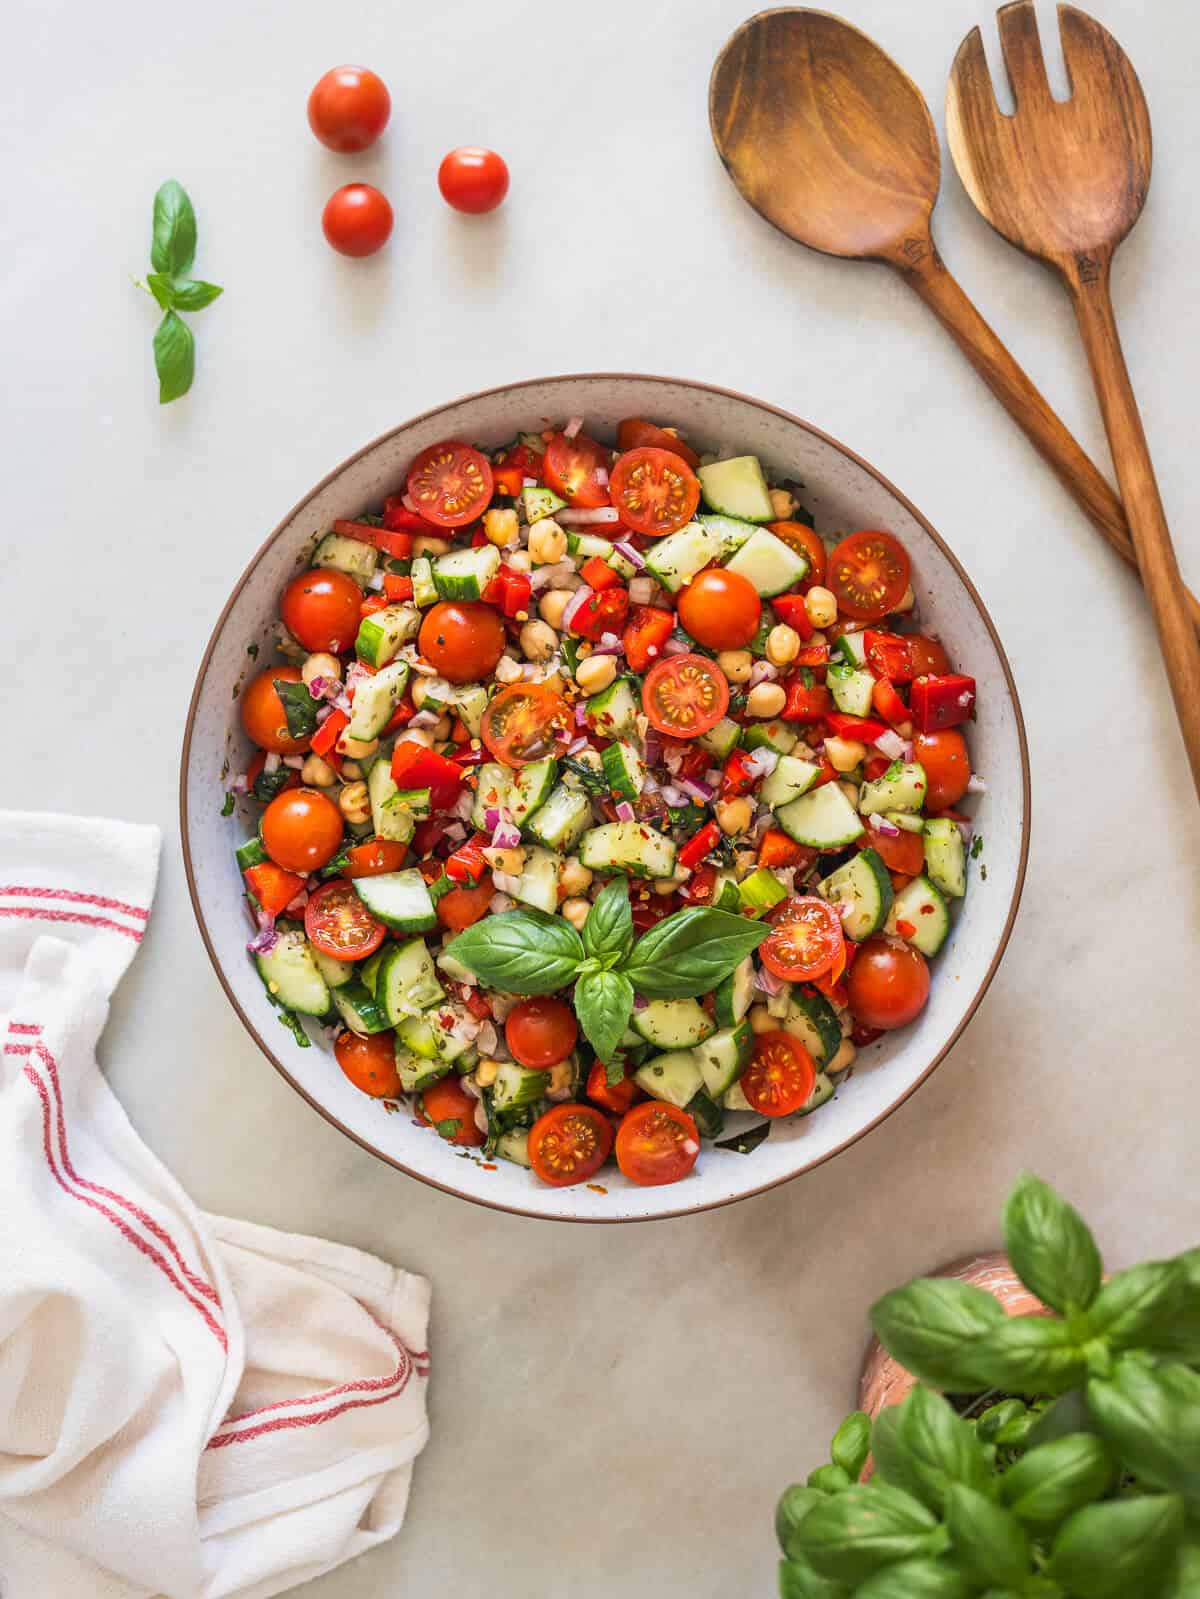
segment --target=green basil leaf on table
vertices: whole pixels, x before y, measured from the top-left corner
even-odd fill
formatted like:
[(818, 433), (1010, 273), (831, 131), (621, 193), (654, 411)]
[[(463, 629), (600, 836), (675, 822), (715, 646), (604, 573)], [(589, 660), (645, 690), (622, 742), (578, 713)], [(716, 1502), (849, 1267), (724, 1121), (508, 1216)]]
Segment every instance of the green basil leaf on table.
[(871, 1421), (864, 1412), (858, 1411), (848, 1415), (839, 1426), (832, 1439), (830, 1452), (832, 1462), (843, 1469), (851, 1479), (857, 1480), (861, 1474), (870, 1450)]
[(921, 1380), (931, 1386), (955, 1392), (976, 1392), (995, 1386), (981, 1369), (978, 1354), (979, 1343), (1009, 1319), (996, 1300), (982, 1289), (947, 1278), (919, 1279), (882, 1297), (869, 1311), (872, 1326), (886, 1349)]
[(623, 877), (614, 877), (596, 898), (584, 923), (582, 938), (586, 954), (592, 958), (616, 954), (622, 958), (627, 957), (633, 946), (634, 932), (627, 882)]
[(311, 737), (317, 727), (316, 715), (318, 701), (314, 700), (306, 684), (280, 679), (272, 682), (284, 709), (289, 736), (296, 739)]
[(602, 1062), (610, 1061), (615, 1055), (632, 1012), (634, 993), (630, 980), (622, 973), (615, 971), (603, 971), (587, 975), (577, 982), (574, 994), (575, 1013), (580, 1026)]
[(159, 378), (159, 402), (165, 404), (180, 397), (189, 390), (194, 376), (194, 341), (190, 329), (172, 309), (166, 313), (155, 332), (153, 344), (156, 371)]
[(1146, 1483), (1182, 1493), (1194, 1511), (1200, 1510), (1200, 1375), (1181, 1364), (1150, 1365), (1141, 1360), (1126, 1356), (1117, 1361), (1110, 1379), (1090, 1379), (1086, 1389), (1088, 1408), (1098, 1427), (1125, 1467)]
[(816, 1573), (809, 1563), (802, 1559), (785, 1559), (779, 1561), (778, 1574), (778, 1588), (780, 1599), (847, 1599), (852, 1591), (841, 1583), (832, 1582)]
[(196, 220), (191, 202), (185, 190), (176, 180), (168, 180), (159, 187), (154, 199), (152, 229), (151, 261), (156, 273), (179, 275), (188, 272), (194, 259), (196, 244)]
[(709, 991), (768, 936), (772, 928), (731, 913), (704, 907), (691, 907), (664, 919), (639, 940), (624, 968), (636, 990), (650, 998), (692, 997)]
[(1155, 1338), (1170, 1331), (1176, 1315), (1190, 1296), (1186, 1267), (1178, 1260), (1143, 1263), (1117, 1273), (1102, 1287), (1088, 1313), (1087, 1326), (1091, 1335), (1105, 1339), (1113, 1350), (1155, 1347)]
[(1079, 1508), (1103, 1497), (1118, 1478), (1114, 1459), (1103, 1441), (1092, 1434), (1076, 1433), (1034, 1447), (997, 1479), (1001, 1498), (1023, 1524), (1040, 1531), (1053, 1529)]
[(744, 1155), (749, 1155), (769, 1137), (772, 1129), (772, 1122), (768, 1119), (742, 1132), (723, 1139), (714, 1141), (714, 1148), (726, 1149)]
[(806, 1485), (797, 1483), (788, 1487), (781, 1496), (777, 1504), (775, 1516), (775, 1530), (779, 1545), (785, 1556), (803, 1559), (803, 1551), (797, 1537), (800, 1526), (807, 1515), (823, 1498), (819, 1490)]
[(854, 1590), (856, 1599), (969, 1599), (978, 1592), (978, 1586), (956, 1567), (941, 1560), (922, 1558), (886, 1566)]
[(532, 910), (513, 910), (491, 915), (457, 935), (453, 943), (453, 955), (472, 970), (488, 986), (523, 995), (539, 995), (553, 992), (571, 982), (585, 957), (581, 936), (563, 917)]
[(173, 278), (168, 273), (148, 273), (146, 279), (145, 286), (155, 299), (161, 308), (165, 311), (175, 308), (175, 288)]
[(883, 1410), (874, 1423), (871, 1442), (877, 1471), (883, 1480), (908, 1492), (935, 1513), (941, 1514), (949, 1487), (957, 1483), (983, 1490), (989, 1477), (988, 1466), (975, 1432), (943, 1397), (917, 1385), (900, 1405)]
[(803, 1520), (798, 1533), (805, 1557), (819, 1573), (845, 1583), (862, 1583), (882, 1566), (938, 1552), (933, 1545), (944, 1542), (944, 1533), (934, 1517), (920, 1502), (898, 1489), (880, 1482), (867, 1486), (855, 1485), (815, 1506)]
[(979, 1583), (1019, 1589), (1032, 1574), (1032, 1549), (1027, 1535), (1014, 1513), (996, 1504), (983, 1492), (961, 1483), (952, 1483), (947, 1491), (945, 1517), (954, 1553), (963, 1569)]
[(173, 304), (175, 308), (191, 312), (199, 311), (209, 305), (224, 292), (222, 287), (202, 280), (182, 279), (173, 284)]
[(1019, 1277), (1042, 1301), (1065, 1316), (1086, 1309), (1092, 1303), (1101, 1285), (1102, 1261), (1091, 1232), (1077, 1212), (1046, 1183), (1030, 1173), (1022, 1174), (1008, 1197), (1002, 1214), (1006, 1250)]
[(1053, 1545), (1047, 1575), (1062, 1586), (1076, 1599), (1131, 1599), (1150, 1595), (1171, 1571), (1184, 1527), (1183, 1502), (1175, 1495), (1152, 1495), (1089, 1505), (1075, 1512), (1061, 1529)]

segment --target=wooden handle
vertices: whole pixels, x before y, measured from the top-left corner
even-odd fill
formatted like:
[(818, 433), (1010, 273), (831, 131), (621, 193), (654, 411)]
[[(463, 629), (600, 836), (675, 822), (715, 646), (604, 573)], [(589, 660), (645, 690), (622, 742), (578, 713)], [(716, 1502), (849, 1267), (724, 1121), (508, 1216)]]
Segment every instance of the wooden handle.
[(1196, 789), (1200, 795), (1200, 646), (1190, 620), (1183, 586), (1134, 393), (1123, 356), (1109, 291), (1110, 250), (1083, 255), (1064, 264), (1064, 274), (1071, 292), (1080, 331), (1085, 346), (1134, 543), (1143, 584), (1153, 610), (1160, 645)]
[[(930, 238), (925, 254), (915, 262), (903, 255), (892, 258), (907, 283), (934, 312), (954, 340), (1112, 548), (1136, 570), (1138, 561), (1124, 508), (1116, 493), (982, 316), (944, 264)], [(1184, 589), (1193, 625), (1200, 627), (1200, 600)]]

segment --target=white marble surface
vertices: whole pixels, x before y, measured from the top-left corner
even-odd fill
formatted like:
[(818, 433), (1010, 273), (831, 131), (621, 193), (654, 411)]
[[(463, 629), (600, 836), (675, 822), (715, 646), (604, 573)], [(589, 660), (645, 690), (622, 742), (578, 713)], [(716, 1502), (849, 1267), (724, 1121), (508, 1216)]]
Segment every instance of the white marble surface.
[[(5, 202), (0, 215), (5, 644), (9, 679), (0, 803), (118, 814), (162, 824), (167, 844), (155, 922), (103, 1040), (114, 1085), (145, 1137), (206, 1207), (341, 1238), (425, 1270), (435, 1281), (433, 1441), (419, 1468), (408, 1527), (394, 1544), (307, 1589), (314, 1599), (413, 1594), (728, 1596), (772, 1590), (771, 1512), (778, 1489), (812, 1463), (852, 1393), (869, 1300), (902, 1276), (994, 1239), (1001, 1195), (1022, 1164), (1058, 1181), (1095, 1222), (1113, 1263), (1195, 1242), (1197, 813), (1139, 592), (915, 301), (883, 270), (838, 263), (793, 248), (741, 205), (708, 146), (705, 94), (711, 57), (748, 7), (740, 0), (610, 0), (604, 8), (448, 0), (433, 8), (214, 0), (187, 21), (148, 3), (15, 0), (6, 11)], [(362, 441), (425, 406), (511, 377), (581, 369), (664, 370), (742, 388), (806, 415), (875, 461), (953, 542), (1001, 627), (1023, 694), (1034, 766), (1033, 850), (1023, 910), (1009, 954), (975, 1021), (939, 1074), (883, 1127), (832, 1164), (778, 1192), (711, 1215), (635, 1229), (570, 1229), (469, 1209), (380, 1167), (310, 1113), (261, 1059), (224, 1002), (193, 925), (176, 844), (176, 764), (186, 698), (212, 620), (248, 553), (309, 485)], [(1118, 312), (1182, 560), (1198, 586), (1195, 261), (1200, 244), (1193, 72), (1200, 16), (1171, 0), (1094, 0), (1143, 75), (1158, 155), (1151, 199), (1114, 275)], [(1049, 279), (988, 232), (949, 173), (936, 219), (944, 255), (1101, 462), (1105, 446), (1066, 304)], [(199, 272), (229, 289), (196, 323), (200, 370), (191, 398), (160, 412), (149, 362), (154, 309), (128, 282), (144, 269), (151, 193), (167, 174), (185, 182), (200, 211)], [(383, 147), (361, 159), (333, 158), (310, 139), (303, 114), (308, 86), (328, 64), (362, 58), (390, 81), (396, 109)], [(987, 9), (969, 0), (845, 0), (852, 17), (899, 57), (935, 105), (958, 39)], [(323, 245), (318, 212), (331, 188), (361, 173), (387, 187), (398, 215), (391, 248), (369, 263), (343, 262)], [(472, 221), (446, 211), (433, 183), (441, 153), (469, 139), (495, 144), (510, 160), (514, 187), (500, 214)]]

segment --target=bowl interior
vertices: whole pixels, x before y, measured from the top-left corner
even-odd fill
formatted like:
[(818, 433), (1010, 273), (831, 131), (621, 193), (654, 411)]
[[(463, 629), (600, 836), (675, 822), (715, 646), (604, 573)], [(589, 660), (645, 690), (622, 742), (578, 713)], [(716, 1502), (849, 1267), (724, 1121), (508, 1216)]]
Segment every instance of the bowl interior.
[[(327, 477), (279, 526), (240, 579), (214, 633), (200, 670), (185, 741), (181, 793), (183, 829), (190, 887), (205, 943), (227, 993), (265, 1054), (318, 1110), (380, 1158), (449, 1191), (487, 1204), (541, 1216), (598, 1222), (664, 1216), (729, 1202), (804, 1172), (846, 1146), (894, 1109), (937, 1064), (972, 1014), (1002, 954), (1017, 906), (1028, 846), (1028, 766), (1020, 709), (1004, 653), (964, 571), (914, 508), (866, 464), (808, 424), (750, 398), (679, 380), (626, 376), (553, 377), (473, 396), (430, 412), (374, 442)], [(852, 1077), (817, 1115), (776, 1125), (770, 1138), (748, 1156), (706, 1147), (691, 1178), (664, 1188), (638, 1188), (607, 1167), (598, 1187), (547, 1189), (523, 1169), (499, 1161), (494, 1170), (352, 1088), (323, 1047), (300, 1049), (278, 1025), (244, 946), (249, 933), (233, 851), (248, 833), (246, 818), (220, 816), (228, 772), (244, 771), (251, 752), (232, 710), (241, 680), (258, 668), (246, 652), (257, 643), (267, 659), (278, 594), (317, 533), (374, 505), (397, 488), (414, 453), (441, 439), (454, 436), (489, 447), (575, 414), (586, 416), (588, 430), (611, 441), (619, 418), (636, 415), (682, 427), (697, 449), (757, 454), (774, 475), (799, 480), (819, 531), (827, 536), (858, 527), (884, 527), (902, 540), (912, 557), (914, 586), (921, 619), (979, 684), (977, 721), (970, 732), (974, 769), (986, 775), (988, 792), (968, 802), (985, 845), (947, 942), (936, 960), (931, 998), (919, 1023), (862, 1050)]]

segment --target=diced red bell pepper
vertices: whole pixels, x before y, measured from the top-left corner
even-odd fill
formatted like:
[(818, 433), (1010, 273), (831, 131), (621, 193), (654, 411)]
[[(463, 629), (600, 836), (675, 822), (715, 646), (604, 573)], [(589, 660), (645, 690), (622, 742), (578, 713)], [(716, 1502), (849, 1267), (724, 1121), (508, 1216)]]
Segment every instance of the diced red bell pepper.
[(811, 865), (817, 859), (818, 850), (797, 843), (781, 830), (770, 829), (763, 834), (759, 847), (758, 862), (759, 867), (784, 869)]
[(715, 821), (711, 820), (705, 824), (680, 849), (677, 856), (678, 864), (686, 869), (695, 868), (711, 850), (715, 848), (721, 837), (720, 829)]
[(410, 511), (404, 506), (402, 496), (396, 495), (385, 499), (383, 513), (383, 525), (385, 529), (435, 537), (443, 537), (444, 530), (426, 520), (417, 513)]
[(411, 600), (414, 592), (413, 582), (410, 576), (384, 574), (384, 593), (389, 601), (394, 602)]
[(800, 636), (802, 640), (809, 640), (815, 631), (808, 616), (804, 596), (799, 594), (786, 594), (773, 597), (769, 603), (783, 622), (792, 627)]
[(584, 582), (595, 591), (600, 591), (617, 586), (621, 581), (620, 575), (604, 560), (598, 556), (591, 556), (581, 567), (580, 574)]
[[(398, 559), (408, 558), (412, 549), (412, 535), (410, 531), (398, 532), (390, 530), (388, 526), (381, 527), (339, 519), (332, 524), (334, 533), (366, 543), (373, 544), (384, 553)], [(420, 518), (411, 518), (419, 523), (421, 531), (436, 535), (438, 530), (430, 524), (423, 523)], [(404, 511), (405, 518), (411, 517), (411, 513)]]
[(378, 530), (373, 524), (361, 523), (347, 519), (336, 519), (331, 526), (334, 534), (360, 542), (374, 544)]
[(482, 548), (490, 542), (482, 529), (476, 529), (471, 538), (471, 548)]
[(911, 722), (911, 714), (910, 710), (890, 681), (884, 678), (878, 678), (873, 686), (872, 697), (874, 709), (894, 728)]
[(572, 617), (569, 626), (569, 632), (592, 641), (598, 640), (605, 631), (620, 634), (624, 626), (629, 604), (628, 590), (623, 586), (616, 586), (597, 592), (593, 592)]
[[(524, 476), (540, 479), (542, 474), (543, 457), (534, 452), (529, 446), (519, 443), (503, 453), (502, 467), (519, 468)], [(493, 475), (497, 468), (493, 467)]]
[(692, 874), (679, 890), (679, 897), (689, 905), (707, 905), (712, 903), (716, 880), (716, 868), (709, 866), (699, 866), (693, 870)]
[(406, 532), (380, 528), (376, 530), (375, 543), (384, 555), (397, 559), (406, 559), (411, 556), (413, 547), (413, 534)]
[(460, 984), (459, 989), (462, 1000), (471, 1015), (478, 1020), (489, 1020), (492, 1015), (491, 1005), (485, 995), (474, 985)]
[(784, 708), (780, 714), (783, 719), (807, 723), (820, 722), (833, 708), (832, 696), (829, 689), (823, 684), (810, 683), (806, 684), (802, 672), (797, 672), (784, 683), (786, 696)]
[(622, 1117), (630, 1108), (639, 1093), (637, 1084), (632, 1078), (626, 1077), (614, 1084), (609, 1084), (606, 1066), (597, 1059), (590, 1068), (586, 1086), (586, 1096), (595, 1103)]
[(348, 725), (349, 717), (342, 711), (334, 709), (312, 736), (310, 747), (313, 753), (324, 758), (333, 750), (341, 734)]
[(662, 648), (674, 631), (675, 619), (673, 611), (656, 607), (641, 605), (633, 608), (623, 634), (623, 644), (628, 665), (633, 672), (644, 673), (661, 654)]
[(442, 840), (447, 829), (452, 823), (449, 817), (431, 817), (417, 823), (412, 840), (413, 850), (421, 860), (430, 856), (436, 847)]
[[(683, 746), (678, 773), (680, 777), (695, 780), (713, 766), (714, 758), (710, 753), (694, 743)], [(677, 750), (682, 747), (676, 745)]]
[(886, 724), (881, 721), (859, 717), (831, 710), (825, 717), (826, 724), (837, 737), (870, 745), (887, 730)]
[(360, 611), (361, 617), (365, 618), (387, 607), (390, 602), (383, 593), (373, 593), (364, 598), (361, 604)]
[(397, 705), (383, 731), (383, 737), (407, 725), (416, 713), (416, 708), (412, 701), (410, 691), (406, 691), (405, 696)]
[(457, 883), (473, 885), (478, 883), (489, 869), (482, 849), (489, 844), (488, 834), (478, 834), (474, 839), (460, 846), (448, 857), (445, 867), (446, 875)]
[(520, 465), (506, 463), (492, 467), (494, 493), (515, 498), (521, 494), (525, 473)]
[(496, 575), (485, 587), (482, 597), (485, 602), (494, 605), (509, 619), (515, 619), (522, 613), (528, 615), (532, 594), (532, 586), (530, 576), (502, 564)]
[(876, 676), (887, 679), (891, 682), (908, 682), (912, 676), (913, 655), (911, 642), (905, 637), (868, 628), (864, 634), (864, 645), (867, 663)]
[(458, 763), (430, 749), (410, 741), (402, 741), (396, 745), (392, 759), (392, 776), (398, 787), (404, 789), (429, 788), (431, 805), (435, 810), (444, 811), (450, 809), (457, 799), (464, 783), (464, 770)]
[(891, 763), (888, 758), (880, 754), (868, 755), (864, 765), (864, 775), (867, 781), (875, 781), (885, 773)]
[(948, 674), (940, 676), (919, 676), (912, 681), (911, 706), (913, 721), (920, 732), (927, 733), (955, 726), (970, 719), (976, 700), (976, 682), (973, 677), (960, 674)]
[(298, 874), (285, 870), (269, 860), (244, 870), (244, 878), (251, 892), (264, 912), (271, 916), (278, 916), (305, 886), (305, 880)]
[(832, 765), (826, 756), (821, 756), (821, 773), (810, 786), (814, 788), (820, 787), (832, 781), (837, 781), (841, 775)]
[(795, 667), (822, 668), (828, 665), (831, 653), (830, 647), (827, 643), (811, 644), (804, 645), (793, 662)]
[(723, 769), (721, 784), (721, 797), (727, 799), (743, 796), (751, 791), (757, 781), (760, 774), (751, 765), (751, 757), (742, 749), (735, 749), (727, 760)]

